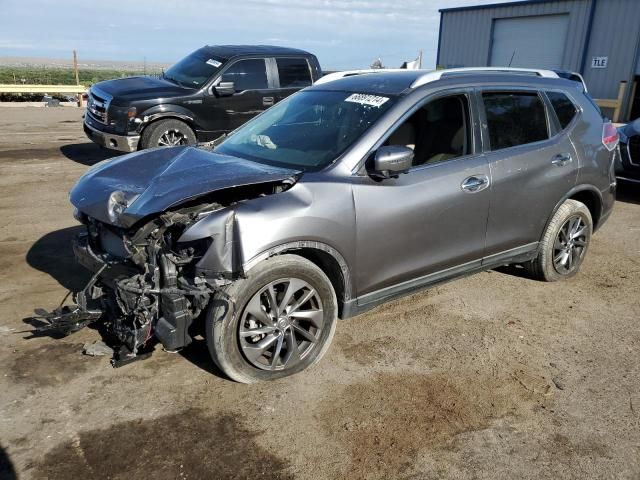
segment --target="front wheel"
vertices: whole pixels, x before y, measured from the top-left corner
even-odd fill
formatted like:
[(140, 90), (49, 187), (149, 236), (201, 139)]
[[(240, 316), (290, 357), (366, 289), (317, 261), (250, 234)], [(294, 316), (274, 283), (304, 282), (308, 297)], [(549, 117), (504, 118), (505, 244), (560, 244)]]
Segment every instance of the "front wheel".
[(581, 202), (574, 200), (567, 200), (557, 210), (547, 227), (540, 243), (538, 257), (524, 265), (533, 278), (545, 281), (554, 281), (573, 276), (577, 273), (585, 257), (592, 234), (593, 224), (589, 209)]
[(185, 123), (179, 120), (173, 119), (164, 119), (151, 124), (143, 131), (141, 139), (141, 145), (142, 149), (157, 147), (173, 146), (190, 145), (194, 145), (197, 141), (196, 136), (192, 129)]
[(249, 272), (247, 278), (238, 280), (229, 286), (224, 297), (219, 296), (214, 299), (207, 314), (206, 327), (206, 337), (209, 351), (216, 365), (230, 378), (241, 383), (249, 383), (280, 378), (297, 373), (318, 362), (328, 349), (335, 331), (337, 318), (337, 299), (331, 283), (322, 270), (310, 261), (295, 255), (280, 255), (264, 261)]

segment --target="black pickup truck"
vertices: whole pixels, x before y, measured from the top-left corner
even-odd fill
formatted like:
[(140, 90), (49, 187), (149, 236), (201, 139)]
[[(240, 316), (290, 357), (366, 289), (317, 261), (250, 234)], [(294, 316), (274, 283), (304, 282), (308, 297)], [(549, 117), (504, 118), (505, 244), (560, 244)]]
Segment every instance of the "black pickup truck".
[(271, 46), (205, 46), (195, 51), (168, 69), (159, 79), (144, 76), (104, 81), (92, 86), (89, 93), (83, 130), (92, 141), (110, 149), (129, 152), (141, 149), (160, 146), (187, 145), (213, 140), (241, 125), (254, 116), (291, 94), (315, 82), (322, 74), (316, 56), (302, 50)]

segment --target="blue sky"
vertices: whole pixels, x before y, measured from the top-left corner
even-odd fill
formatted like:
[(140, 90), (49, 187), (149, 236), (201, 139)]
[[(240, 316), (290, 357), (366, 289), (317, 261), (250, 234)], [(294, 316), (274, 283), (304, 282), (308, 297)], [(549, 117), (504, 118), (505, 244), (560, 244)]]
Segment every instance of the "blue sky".
[(500, 0), (236, 0), (232, 1), (94, 0), (0, 0), (0, 56), (30, 56), (60, 58), (70, 57), (72, 49), (77, 49), (81, 58), (112, 60), (142, 60), (146, 55), (147, 61), (172, 62), (204, 44), (271, 44), (303, 48), (316, 54), (324, 68), (365, 68), (379, 55), (386, 66), (395, 67), (416, 57), (421, 48), (424, 52), (423, 68), (434, 67), (438, 39), (439, 9), (464, 5), (496, 3)]

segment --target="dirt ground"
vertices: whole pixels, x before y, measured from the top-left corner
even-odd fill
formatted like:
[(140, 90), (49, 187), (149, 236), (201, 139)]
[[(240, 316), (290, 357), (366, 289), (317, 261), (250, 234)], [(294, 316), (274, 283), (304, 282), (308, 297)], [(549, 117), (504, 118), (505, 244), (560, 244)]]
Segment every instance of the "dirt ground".
[(202, 340), (177, 355), (157, 349), (150, 359), (113, 370), (107, 357), (82, 356), (82, 344), (100, 339), (98, 331), (89, 328), (63, 339), (29, 338), (24, 320), (38, 307), (55, 308), (68, 289), (83, 286), (88, 273), (74, 263), (69, 243), (77, 228), (66, 193), (87, 167), (112, 155), (85, 141), (81, 126), (81, 110), (73, 108), (0, 108), (0, 431), (0, 479), (140, 478), (405, 479), (467, 478), (476, 479), (640, 478), (640, 186), (622, 186), (613, 216), (595, 236), (581, 273), (570, 281), (553, 284), (532, 281), (513, 269), (481, 273), (386, 305), (338, 325), (335, 342), (321, 363), (307, 372), (277, 382), (246, 386), (224, 379), (210, 361)]

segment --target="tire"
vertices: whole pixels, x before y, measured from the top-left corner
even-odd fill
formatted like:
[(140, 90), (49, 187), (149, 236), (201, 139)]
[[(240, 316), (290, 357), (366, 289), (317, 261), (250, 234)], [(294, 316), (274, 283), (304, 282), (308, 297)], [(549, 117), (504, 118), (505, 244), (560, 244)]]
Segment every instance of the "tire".
[[(212, 301), (206, 314), (206, 340), (211, 357), (220, 370), (230, 378), (241, 383), (251, 383), (268, 380), (273, 380), (297, 373), (317, 363), (328, 350), (336, 328), (338, 309), (336, 295), (329, 279), (321, 269), (311, 262), (296, 255), (281, 255), (267, 259), (249, 271), (246, 278), (238, 280), (229, 286), (224, 295), (218, 295)], [(290, 290), (293, 294), (290, 302), (284, 302)], [(265, 349), (256, 347), (270, 345)], [(268, 300), (275, 297), (274, 303)], [(289, 345), (295, 345), (295, 350)]]
[(582, 203), (575, 200), (567, 200), (560, 206), (547, 226), (540, 244), (537, 257), (523, 266), (534, 279), (550, 282), (572, 277), (577, 274), (588, 250), (593, 228), (592, 218), (589, 209)]
[(165, 146), (194, 145), (197, 141), (194, 131), (185, 123), (179, 120), (173, 119), (164, 119), (151, 124), (143, 131), (140, 142), (142, 149)]

